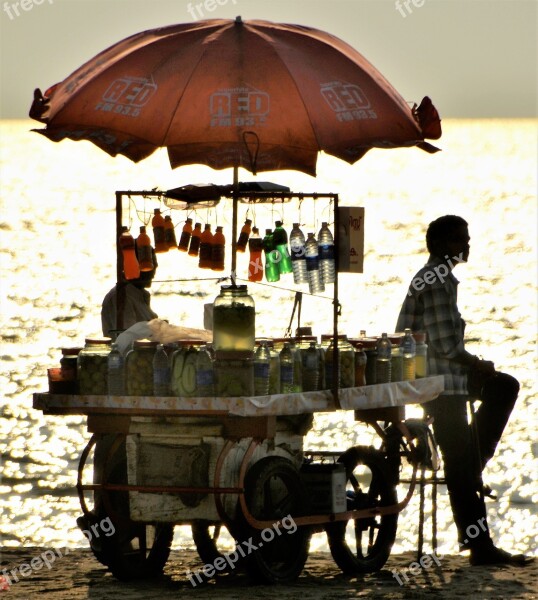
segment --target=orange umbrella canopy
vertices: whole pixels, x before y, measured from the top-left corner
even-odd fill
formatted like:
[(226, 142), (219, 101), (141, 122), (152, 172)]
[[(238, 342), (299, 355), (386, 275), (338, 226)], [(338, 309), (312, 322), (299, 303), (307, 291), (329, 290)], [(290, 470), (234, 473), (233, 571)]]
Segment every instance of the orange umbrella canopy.
[(35, 130), (52, 140), (89, 140), (111, 155), (123, 154), (137, 163), (161, 147), (167, 148), (172, 168), (198, 162), (217, 169), (240, 166), (252, 172), (291, 169), (315, 175), (317, 155), (321, 150), (352, 164), (372, 148), (418, 146), (430, 152), (438, 150), (424, 141), (425, 137), (438, 138), (441, 134), (439, 116), (427, 97), (420, 106), (411, 108), (386, 79), (360, 54), (346, 43), (328, 33), (305, 26), (274, 23), (260, 20), (242, 21), (239, 17), (235, 20), (217, 19), (169, 26), (142, 32), (124, 39), (94, 57), (65, 79), (42, 94), (36, 90), (30, 116), (46, 124), (46, 129)]

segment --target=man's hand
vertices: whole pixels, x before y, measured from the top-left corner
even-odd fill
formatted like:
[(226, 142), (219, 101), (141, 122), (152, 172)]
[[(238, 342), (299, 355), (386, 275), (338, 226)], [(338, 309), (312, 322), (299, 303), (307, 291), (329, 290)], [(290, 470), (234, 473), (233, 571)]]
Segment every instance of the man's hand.
[(483, 376), (487, 377), (495, 375), (496, 371), (493, 362), (479, 359), (478, 359), (472, 367), (477, 370)]

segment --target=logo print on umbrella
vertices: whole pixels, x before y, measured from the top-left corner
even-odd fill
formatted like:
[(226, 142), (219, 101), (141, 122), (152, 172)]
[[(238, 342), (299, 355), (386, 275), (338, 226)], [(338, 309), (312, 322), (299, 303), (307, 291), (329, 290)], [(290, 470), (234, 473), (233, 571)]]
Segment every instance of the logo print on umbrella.
[(371, 107), (371, 103), (359, 86), (336, 81), (320, 85), (320, 91), (322, 95), (336, 115), (337, 120), (342, 122), (347, 121), (369, 119), (377, 119), (377, 114)]
[(141, 109), (149, 100), (157, 90), (157, 84), (151, 79), (137, 77), (125, 76), (112, 82), (95, 107), (96, 111), (112, 112), (133, 117), (137, 117), (141, 114)]
[(245, 88), (221, 89), (211, 94), (209, 103), (211, 119), (211, 127), (248, 126), (263, 125), (269, 112), (270, 102), (269, 94), (260, 90)]

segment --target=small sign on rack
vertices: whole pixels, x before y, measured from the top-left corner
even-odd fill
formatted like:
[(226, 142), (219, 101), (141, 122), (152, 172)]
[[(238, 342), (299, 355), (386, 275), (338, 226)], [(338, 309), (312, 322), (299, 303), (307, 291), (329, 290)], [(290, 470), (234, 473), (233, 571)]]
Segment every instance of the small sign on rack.
[(338, 263), (338, 272), (351, 273), (363, 273), (364, 249), (364, 221), (365, 211), (364, 207), (343, 207), (338, 207), (339, 224)]

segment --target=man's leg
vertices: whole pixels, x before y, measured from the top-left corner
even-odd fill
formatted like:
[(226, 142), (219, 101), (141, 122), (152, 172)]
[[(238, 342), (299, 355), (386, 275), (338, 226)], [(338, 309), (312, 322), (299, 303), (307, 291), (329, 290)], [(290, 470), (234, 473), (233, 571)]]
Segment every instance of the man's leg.
[(485, 381), (479, 397), (481, 404), (474, 417), (475, 429), (477, 435), (482, 469), (493, 455), (515, 404), (519, 390), (519, 382), (509, 374), (499, 373)]

